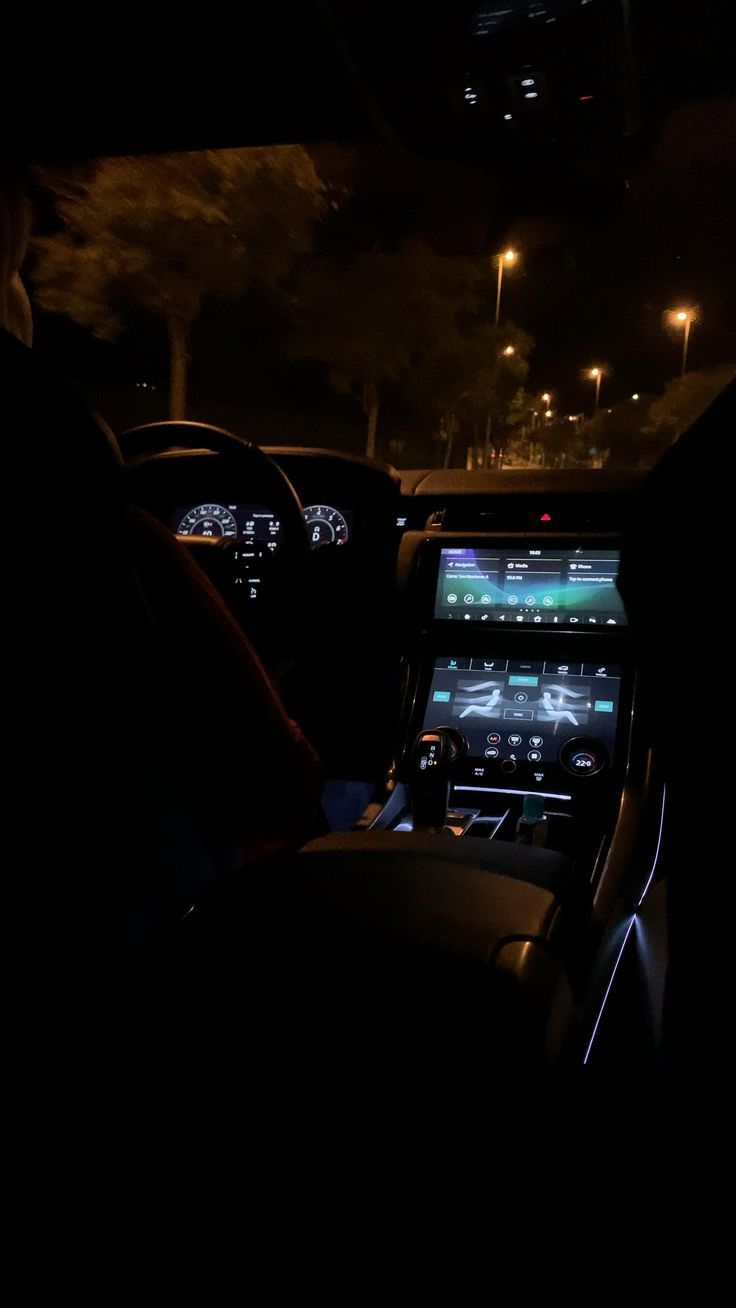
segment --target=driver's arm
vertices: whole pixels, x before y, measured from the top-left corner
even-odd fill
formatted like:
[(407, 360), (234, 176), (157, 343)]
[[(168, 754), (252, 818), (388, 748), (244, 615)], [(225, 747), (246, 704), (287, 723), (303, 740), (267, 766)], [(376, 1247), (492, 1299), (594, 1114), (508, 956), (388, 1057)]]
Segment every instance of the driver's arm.
[(294, 849), (325, 829), (319, 802), (323, 781), (319, 760), (297, 725), (288, 717), (267, 674), (251, 644), (204, 573), (170, 531), (145, 511), (133, 507), (129, 512), (129, 539), (141, 585), (158, 630), (164, 654), (166, 685), (162, 689), (169, 706), (170, 746), (183, 767), (217, 864), (230, 868), (283, 850)]

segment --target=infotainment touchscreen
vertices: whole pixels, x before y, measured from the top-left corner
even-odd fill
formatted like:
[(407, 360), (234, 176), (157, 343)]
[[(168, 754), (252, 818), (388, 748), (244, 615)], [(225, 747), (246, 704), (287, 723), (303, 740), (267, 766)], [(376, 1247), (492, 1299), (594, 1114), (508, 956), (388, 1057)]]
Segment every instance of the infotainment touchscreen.
[(558, 626), (614, 626), (626, 624), (626, 616), (616, 585), (620, 559), (619, 551), (614, 549), (569, 549), (489, 547), (441, 549), (434, 615), (436, 620)]
[(467, 741), (469, 758), (480, 763), (506, 760), (538, 766), (558, 762), (561, 748), (570, 740), (584, 738), (598, 742), (613, 756), (620, 696), (621, 667), (599, 661), (587, 662), (536, 660), (512, 660), (490, 657), (443, 657), (436, 659), (422, 729), (446, 725), (459, 729)]

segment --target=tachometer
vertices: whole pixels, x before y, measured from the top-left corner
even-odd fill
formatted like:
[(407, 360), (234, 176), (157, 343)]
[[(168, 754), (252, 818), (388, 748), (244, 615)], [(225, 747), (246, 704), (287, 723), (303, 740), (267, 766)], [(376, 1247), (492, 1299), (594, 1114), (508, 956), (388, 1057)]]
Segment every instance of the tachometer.
[(334, 543), (340, 545), (345, 544), (348, 540), (349, 532), (347, 522), (343, 514), (333, 507), (325, 505), (314, 505), (304, 508), (304, 515), (308, 530), (309, 541), (312, 548)]
[(185, 536), (216, 537), (221, 536), (228, 537), (237, 537), (238, 530), (235, 518), (231, 512), (222, 505), (212, 504), (203, 504), (190, 509), (182, 518), (175, 530), (180, 534)]

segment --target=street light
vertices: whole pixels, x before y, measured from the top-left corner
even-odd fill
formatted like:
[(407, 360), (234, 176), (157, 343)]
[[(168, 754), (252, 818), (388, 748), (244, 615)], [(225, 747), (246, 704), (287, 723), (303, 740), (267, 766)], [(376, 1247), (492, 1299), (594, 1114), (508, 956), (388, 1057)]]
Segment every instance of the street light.
[(603, 375), (603, 369), (597, 366), (590, 369), (588, 375), (589, 379), (595, 382), (595, 405), (594, 414), (597, 414), (599, 406), (600, 392), (601, 383)]
[(502, 352), (505, 357), (511, 357), (516, 353), (514, 345), (507, 345)]
[(501, 298), (504, 270), (512, 267), (515, 263), (518, 257), (517, 253), (512, 249), (507, 249), (506, 251), (499, 254), (496, 258), (498, 272), (495, 322), (498, 326), (500, 319)]
[(670, 311), (668, 316), (670, 322), (675, 328), (683, 330), (682, 370), (681, 376), (685, 376), (687, 369), (687, 363), (690, 333), (692, 325), (697, 319), (697, 313), (691, 308), (682, 308)]
[(640, 397), (638, 393), (633, 393), (631, 397), (632, 401), (638, 401)]
[(551, 403), (552, 396), (550, 392), (544, 392), (541, 396), (542, 402), (548, 407)]

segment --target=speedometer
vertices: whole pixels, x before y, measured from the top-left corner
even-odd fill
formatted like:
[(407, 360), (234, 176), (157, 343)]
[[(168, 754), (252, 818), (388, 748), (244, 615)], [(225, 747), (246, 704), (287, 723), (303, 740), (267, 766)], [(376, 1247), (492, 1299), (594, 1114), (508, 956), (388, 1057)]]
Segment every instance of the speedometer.
[(176, 528), (177, 533), (187, 536), (212, 537), (237, 537), (238, 531), (236, 521), (232, 513), (222, 505), (214, 504), (204, 504), (195, 507), (186, 512)]
[(304, 508), (304, 515), (308, 530), (309, 541), (312, 548), (334, 543), (340, 545), (344, 544), (348, 541), (349, 533), (347, 522), (343, 514), (333, 507), (325, 505), (314, 505)]

